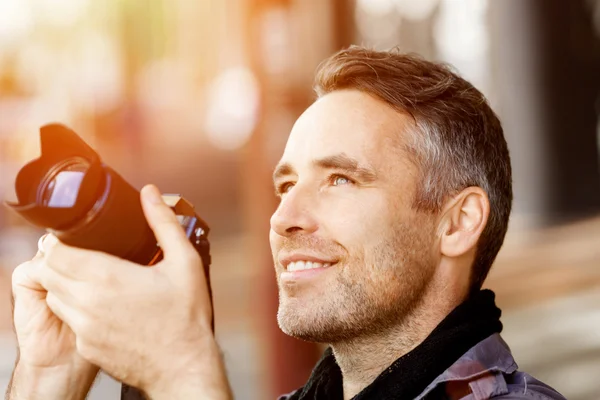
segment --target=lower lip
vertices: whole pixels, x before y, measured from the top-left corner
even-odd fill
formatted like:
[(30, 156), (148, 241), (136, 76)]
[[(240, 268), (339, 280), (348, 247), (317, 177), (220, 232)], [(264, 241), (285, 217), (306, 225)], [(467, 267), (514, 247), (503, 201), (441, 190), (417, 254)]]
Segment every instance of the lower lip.
[(303, 270), (291, 271), (285, 271), (281, 272), (280, 277), (281, 282), (292, 282), (310, 278), (314, 277), (331, 268), (334, 264), (333, 265), (326, 267), (315, 268)]

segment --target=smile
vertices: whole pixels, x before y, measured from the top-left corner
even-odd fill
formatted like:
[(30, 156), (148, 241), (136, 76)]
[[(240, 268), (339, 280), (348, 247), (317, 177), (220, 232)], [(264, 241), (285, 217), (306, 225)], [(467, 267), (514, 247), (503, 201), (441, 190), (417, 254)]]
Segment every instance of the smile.
[(332, 263), (326, 263), (306, 261), (293, 261), (295, 262), (290, 262), (287, 266), (286, 270), (291, 272), (305, 270), (323, 268), (331, 267)]
[(284, 264), (286, 268), (280, 274), (280, 279), (281, 283), (286, 285), (290, 284), (295, 285), (304, 282), (308, 283), (313, 279), (317, 279), (317, 277), (329, 270), (332, 266), (337, 265), (337, 261), (327, 261), (321, 260), (319, 261), (315, 260), (311, 261), (307, 260), (295, 260)]

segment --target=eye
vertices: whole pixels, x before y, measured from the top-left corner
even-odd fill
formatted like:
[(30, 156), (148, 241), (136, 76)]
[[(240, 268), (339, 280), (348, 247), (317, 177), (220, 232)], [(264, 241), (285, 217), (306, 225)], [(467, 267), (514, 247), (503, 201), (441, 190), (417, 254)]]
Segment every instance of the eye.
[(330, 180), (333, 186), (337, 186), (341, 185), (352, 184), (354, 183), (354, 181), (347, 177), (342, 175), (334, 174), (330, 176)]
[(292, 182), (284, 182), (282, 183), (277, 185), (276, 187), (275, 194), (280, 197), (281, 196), (289, 191), (294, 185), (294, 183)]

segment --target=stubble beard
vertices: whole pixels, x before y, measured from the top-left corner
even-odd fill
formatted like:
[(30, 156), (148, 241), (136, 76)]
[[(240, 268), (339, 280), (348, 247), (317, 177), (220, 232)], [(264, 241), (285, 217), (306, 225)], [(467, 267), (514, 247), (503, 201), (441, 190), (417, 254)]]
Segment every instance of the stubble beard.
[[(280, 287), (280, 303), (278, 313), (278, 323), (283, 332), (298, 339), (313, 342), (333, 344), (364, 338), (402, 325), (405, 319), (420, 301), (427, 286), (431, 280), (434, 268), (431, 253), (432, 230), (423, 227), (422, 222), (413, 221), (397, 224), (391, 234), (374, 248), (369, 254), (349, 260), (342, 266), (347, 270), (337, 273), (335, 279), (323, 292), (309, 298), (299, 299), (283, 294)], [(331, 268), (342, 268), (341, 264)]]

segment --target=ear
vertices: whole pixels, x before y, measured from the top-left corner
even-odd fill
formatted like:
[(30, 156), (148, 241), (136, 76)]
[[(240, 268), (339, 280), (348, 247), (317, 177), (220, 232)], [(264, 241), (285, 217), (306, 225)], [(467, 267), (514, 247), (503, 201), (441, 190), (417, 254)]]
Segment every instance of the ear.
[(441, 233), (441, 237), (440, 250), (443, 255), (449, 257), (459, 257), (466, 254), (475, 249), (481, 234), (487, 223), (489, 215), (489, 200), (485, 191), (478, 187), (469, 187), (462, 191), (447, 202), (440, 225)]

